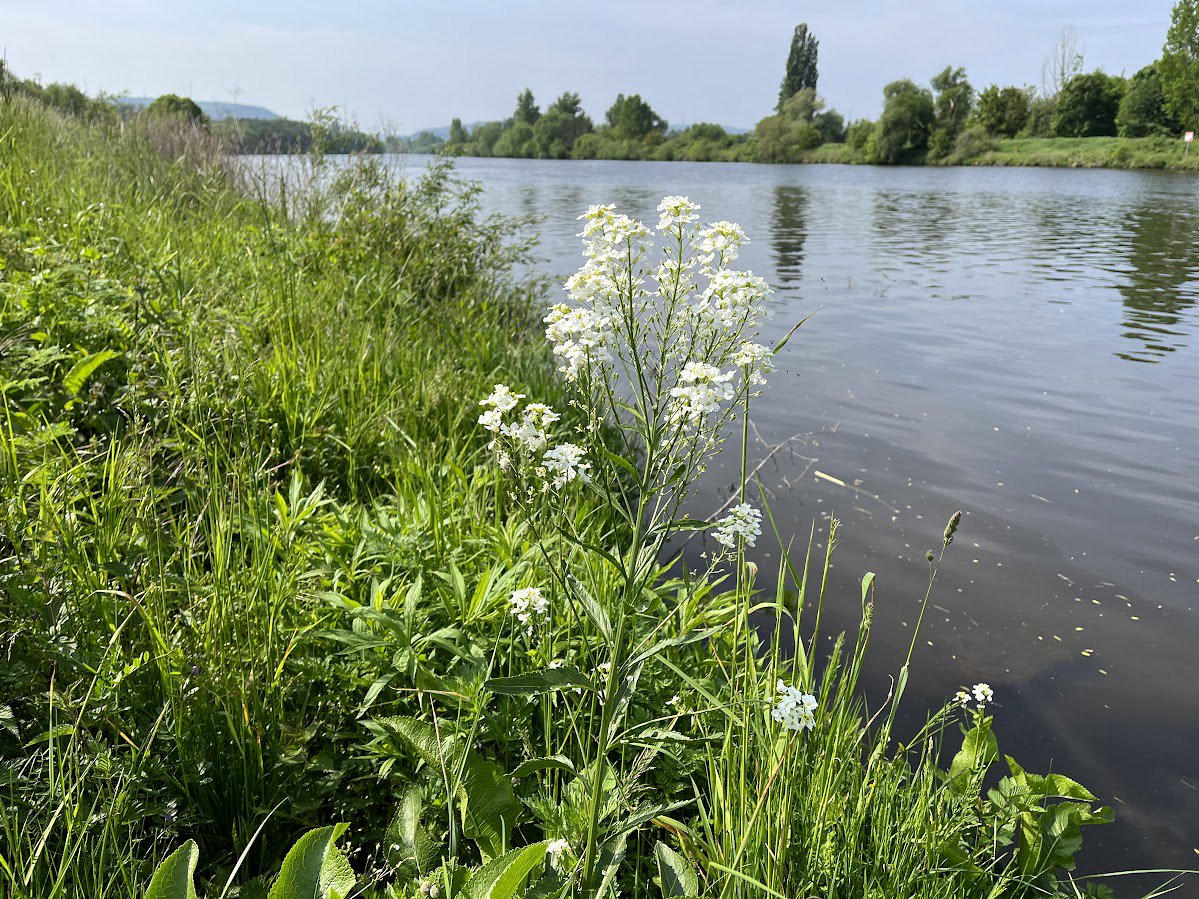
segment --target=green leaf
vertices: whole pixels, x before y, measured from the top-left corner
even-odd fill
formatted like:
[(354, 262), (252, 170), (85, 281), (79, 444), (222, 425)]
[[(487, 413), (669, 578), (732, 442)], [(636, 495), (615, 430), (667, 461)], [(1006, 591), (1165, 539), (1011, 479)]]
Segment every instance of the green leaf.
[(462, 809), (463, 833), (477, 844), (481, 852), (488, 857), (503, 855), (524, 805), (514, 796), (511, 781), (499, 765), (483, 758), (473, 751), (467, 751), (458, 791)]
[(491, 692), (504, 695), (536, 695), (568, 688), (592, 689), (591, 681), (576, 669), (569, 667), (548, 669), (507, 677), (493, 678), (485, 682), (485, 688)]
[(312, 830), (300, 838), (285, 857), (279, 875), (269, 893), (268, 899), (343, 899), (355, 885), (356, 879), (347, 859), (335, 845), (335, 841), (347, 828), (346, 823)]
[(80, 393), (87, 381), (98, 368), (109, 360), (120, 357), (120, 353), (108, 349), (87, 355), (76, 362), (64, 377), (63, 386), (66, 391), (73, 395)]
[(667, 844), (658, 841), (654, 849), (658, 870), (658, 883), (664, 899), (674, 899), (674, 897), (699, 897), (699, 883), (698, 876), (690, 861), (670, 848)]
[(952, 761), (949, 773), (949, 780), (952, 789), (959, 790), (963, 789), (978, 771), (985, 771), (998, 756), (997, 741), (991, 729), (990, 719), (986, 719), (964, 735), (962, 747)]
[(388, 860), (396, 867), (402, 869), (411, 876), (419, 876), (434, 867), (439, 855), (439, 848), (420, 824), (422, 805), (420, 787), (411, 786), (405, 794), (387, 831)]
[(509, 776), (513, 780), (521, 779), (533, 773), (544, 770), (564, 770), (573, 775), (577, 774), (576, 768), (568, 758), (562, 755), (531, 759), (521, 763)]
[(574, 600), (582, 607), (585, 613), (595, 626), (605, 641), (610, 641), (612, 637), (612, 627), (611, 622), (605, 610), (590, 594), (581, 582), (575, 576), (569, 576), (568, 580)]
[(193, 878), (199, 855), (197, 843), (190, 840), (165, 858), (157, 867), (152, 877), (144, 899), (197, 899)]
[[(411, 717), (395, 716), (377, 719), (375, 723), (392, 735), (398, 738), (411, 749), (427, 764), (440, 770), (443, 763), (443, 754), (439, 746), (436, 730), (433, 725)], [(446, 753), (445, 762), (449, 763), (448, 753)]]
[(467, 899), (512, 899), (517, 895), (531, 871), (545, 859), (548, 843), (544, 841), (510, 851), (486, 863), (472, 875), (464, 890)]

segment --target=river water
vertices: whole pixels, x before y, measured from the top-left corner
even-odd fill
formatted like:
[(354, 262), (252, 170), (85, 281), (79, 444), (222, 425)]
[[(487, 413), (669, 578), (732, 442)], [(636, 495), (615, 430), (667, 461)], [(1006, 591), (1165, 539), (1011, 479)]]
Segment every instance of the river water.
[[(947, 517), (957, 508), (965, 515), (937, 582), (905, 702), (913, 716), (978, 680), (994, 686), (1000, 748), (1028, 769), (1073, 775), (1116, 809), (1118, 823), (1085, 833), (1087, 869), (1199, 865), (1199, 390), (1199, 178), (1187, 175), (1054, 169), (958, 169), (461, 159), (459, 173), (482, 183), (488, 209), (537, 218), (544, 269), (561, 279), (580, 265), (576, 217), (591, 203), (610, 203), (652, 224), (662, 195), (684, 194), (702, 205), (704, 218), (738, 221), (751, 239), (738, 264), (764, 276), (775, 290), (771, 338), (815, 310), (790, 344), (753, 414), (759, 459), (785, 440), (761, 472), (779, 529), (804, 541), (833, 514), (842, 522), (831, 596), (837, 626), (855, 627), (861, 573), (877, 572), (875, 636), (865, 682), (868, 699), (881, 702), (905, 653), (927, 579), (926, 549), (937, 549)], [(722, 504), (736, 476), (732, 459), (711, 471), (692, 514), (706, 516)], [(778, 552), (758, 542), (763, 571), (775, 569)]]

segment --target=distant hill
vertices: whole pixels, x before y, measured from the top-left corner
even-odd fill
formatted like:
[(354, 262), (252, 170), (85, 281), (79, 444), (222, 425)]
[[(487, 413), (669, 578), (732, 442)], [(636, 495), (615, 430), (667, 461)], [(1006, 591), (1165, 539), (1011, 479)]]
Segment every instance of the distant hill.
[[(282, 118), (277, 114), (264, 107), (252, 105), (219, 101), (196, 101), (201, 110), (211, 119), (217, 121), (230, 118), (249, 119), (261, 119), (265, 120)], [(114, 100), (120, 105), (141, 109), (149, 105), (156, 98), (146, 97), (121, 97)]]
[[(736, 126), (720, 125), (729, 135), (740, 135), (750, 133), (754, 129)], [(709, 124), (707, 123), (680, 123), (678, 124), (671, 122), (669, 128), (669, 133), (681, 132), (695, 124)]]
[[(443, 140), (448, 140), (450, 125), (445, 125), (432, 128), (422, 129), (411, 134), (402, 136), (402, 139), (415, 139), (420, 135), (426, 133), (432, 134)], [(754, 129), (735, 126), (720, 125), (729, 135), (739, 135), (751, 132)], [(669, 129), (670, 133), (683, 131), (692, 124), (672, 124)], [(482, 120), (463, 124), (468, 132), (480, 125), (485, 124)], [(200, 104), (202, 108), (204, 104)]]

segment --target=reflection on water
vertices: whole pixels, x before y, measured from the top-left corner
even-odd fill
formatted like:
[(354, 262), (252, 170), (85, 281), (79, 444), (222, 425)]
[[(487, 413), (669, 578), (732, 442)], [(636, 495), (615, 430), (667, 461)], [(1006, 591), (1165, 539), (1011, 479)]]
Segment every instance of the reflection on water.
[(1145, 344), (1140, 352), (1120, 352), (1122, 358), (1138, 361), (1153, 362), (1186, 345), (1183, 340), (1194, 318), (1186, 315), (1199, 301), (1199, 217), (1173, 204), (1159, 203), (1137, 205), (1125, 218), (1124, 229), (1127, 238), (1129, 270), (1120, 291), (1124, 297), (1126, 336)]
[(772, 227), (770, 235), (773, 252), (773, 263), (778, 283), (785, 284), (798, 281), (802, 274), (804, 244), (807, 234), (807, 223), (806, 212), (808, 201), (808, 191), (803, 187), (791, 185), (778, 185), (773, 192)]
[[(559, 280), (579, 266), (576, 217), (591, 203), (612, 203), (653, 224), (661, 196), (682, 193), (703, 204), (705, 218), (738, 221), (750, 237), (740, 263), (767, 278), (776, 290), (767, 343), (819, 308), (791, 342), (752, 417), (764, 445), (808, 434), (795, 453), (778, 453), (761, 472), (780, 533), (804, 537), (833, 513), (844, 523), (831, 584), (825, 614), (853, 629), (857, 586), (864, 569), (876, 571), (878, 590), (866, 690), (868, 701), (881, 702), (904, 655), (927, 576), (924, 558), (955, 508), (967, 513), (938, 584), (908, 690), (915, 719), (965, 684), (986, 680), (996, 688), (1000, 747), (1031, 768), (1073, 774), (1116, 807), (1118, 824), (1087, 833), (1084, 864), (1093, 869), (1191, 865), (1199, 839), (1199, 663), (1199, 354), (1199, 178), (1155, 173), (1012, 169), (874, 169), (865, 167), (460, 160), (462, 174), (484, 182), (484, 202), (498, 212), (539, 215), (545, 266)], [(713, 465), (691, 514), (705, 515), (719, 506), (738, 473), (735, 461)], [(777, 570), (777, 551), (760, 542), (762, 571)]]

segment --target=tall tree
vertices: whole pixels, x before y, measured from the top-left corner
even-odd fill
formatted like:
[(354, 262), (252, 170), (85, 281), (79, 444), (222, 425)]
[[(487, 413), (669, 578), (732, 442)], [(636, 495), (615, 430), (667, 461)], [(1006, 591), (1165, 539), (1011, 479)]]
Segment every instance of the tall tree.
[(460, 118), (454, 117), (451, 122), (448, 139), (451, 144), (459, 145), (464, 144), (469, 140), (469, 135)]
[(806, 88), (815, 90), (818, 78), (818, 42), (809, 31), (806, 23), (801, 23), (795, 27), (792, 39), (784, 77), (781, 84), (776, 111), (781, 112), (784, 103), (797, 92)]
[(1199, 127), (1199, 0), (1179, 0), (1173, 9), (1172, 23), (1168, 33), (1159, 67), (1162, 89), (1167, 110), (1184, 128), (1193, 130)]
[(1082, 71), (1084, 63), (1084, 53), (1078, 48), (1077, 35), (1072, 26), (1067, 26), (1060, 35), (1058, 41), (1050, 55), (1043, 64), (1042, 81), (1042, 93), (1047, 98), (1056, 98), (1071, 80)]
[(527, 88), (518, 95), (516, 109), (513, 116), (514, 122), (532, 125), (540, 118), (540, 112), (531, 90)]

